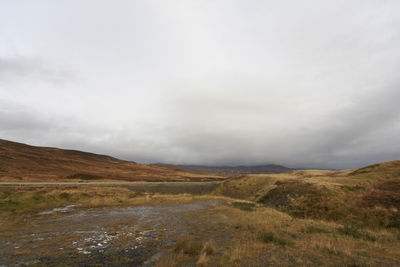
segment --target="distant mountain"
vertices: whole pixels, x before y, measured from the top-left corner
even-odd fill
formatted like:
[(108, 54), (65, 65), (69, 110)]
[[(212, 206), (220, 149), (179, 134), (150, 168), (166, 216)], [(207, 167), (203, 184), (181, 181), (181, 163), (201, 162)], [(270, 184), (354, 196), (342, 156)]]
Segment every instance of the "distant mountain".
[(133, 162), (120, 160), (109, 156), (96, 154), (74, 150), (68, 150), (55, 148), (31, 146), (24, 144), (0, 139), (0, 181), (40, 181), (49, 182), (62, 181), (111, 180), (134, 181), (200, 181), (221, 178), (210, 175), (193, 174), (183, 170), (174, 168), (174, 169), (163, 166), (140, 164)]
[(294, 170), (280, 165), (272, 164), (259, 165), (247, 166), (217, 166), (195, 165), (184, 165), (162, 164), (157, 164), (155, 165), (179, 169), (181, 170), (199, 174), (208, 175), (217, 175), (230, 177), (235, 176), (239, 176), (247, 174), (255, 174), (276, 173), (281, 173), (290, 171)]

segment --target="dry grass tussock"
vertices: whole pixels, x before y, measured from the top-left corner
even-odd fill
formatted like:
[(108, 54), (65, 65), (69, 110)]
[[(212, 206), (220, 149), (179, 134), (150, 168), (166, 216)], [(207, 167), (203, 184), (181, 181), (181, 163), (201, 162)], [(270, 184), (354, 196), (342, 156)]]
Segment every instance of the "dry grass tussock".
[(158, 267), (162, 267), (179, 266), (183, 263), (191, 263), (190, 265), (194, 264), (197, 266), (213, 266), (211, 262), (211, 256), (215, 256), (217, 250), (213, 241), (211, 240), (204, 242), (197, 240), (191, 236), (185, 236), (177, 239), (175, 244), (170, 253), (163, 257), (156, 265)]
[[(400, 242), (397, 232), (385, 230), (367, 230), (353, 226), (349, 227), (338, 223), (320, 220), (296, 218), (272, 208), (259, 206), (253, 211), (245, 211), (233, 206), (215, 208), (211, 213), (206, 213), (202, 216), (218, 216), (232, 226), (223, 230), (231, 235), (231, 239), (218, 244), (218, 252), (210, 255), (202, 255), (199, 244), (195, 253), (185, 253), (186, 259), (177, 257), (174, 264), (181, 267), (184, 262), (190, 262), (191, 258), (203, 266), (265, 266), (265, 264), (272, 264), (282, 266), (306, 266), (315, 265), (338, 266), (355, 265), (359, 266), (384, 265), (395, 265), (400, 264)], [(197, 217), (202, 215), (199, 210)], [(197, 239), (191, 237), (192, 242)], [(195, 250), (192, 247), (189, 251)]]

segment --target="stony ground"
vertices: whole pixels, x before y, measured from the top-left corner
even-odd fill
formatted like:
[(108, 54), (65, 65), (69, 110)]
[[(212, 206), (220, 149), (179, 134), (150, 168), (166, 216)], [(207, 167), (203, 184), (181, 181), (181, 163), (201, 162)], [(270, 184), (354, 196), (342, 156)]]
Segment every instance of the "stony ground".
[(82, 209), (78, 206), (68, 206), (38, 213), (22, 219), (22, 223), (0, 234), (0, 266), (25, 265), (40, 264), (54, 266), (60, 264), (87, 265), (94, 264), (134, 266), (145, 265), (152, 266), (174, 242), (180, 236), (184, 236), (192, 231), (194, 226), (185, 214), (190, 211), (203, 210), (226, 204), (224, 200), (202, 200), (182, 204), (150, 205), (121, 208), (100, 208)]

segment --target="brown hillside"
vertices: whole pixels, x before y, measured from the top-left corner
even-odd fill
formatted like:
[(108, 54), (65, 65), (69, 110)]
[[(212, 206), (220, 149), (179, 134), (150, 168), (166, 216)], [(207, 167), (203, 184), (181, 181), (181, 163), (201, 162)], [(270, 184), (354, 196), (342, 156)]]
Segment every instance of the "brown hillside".
[(217, 190), (224, 195), (256, 202), (274, 207), (296, 217), (330, 220), (376, 228), (382, 227), (400, 229), (400, 160), (380, 163), (357, 169), (336, 171), (332, 170), (299, 170), (278, 174), (248, 175), (223, 181)]
[(355, 176), (367, 178), (371, 177), (376, 178), (383, 178), (385, 179), (396, 178), (400, 177), (400, 160), (393, 160), (395, 161), (391, 161), (379, 163), (360, 168), (350, 173), (350, 175)]
[(0, 139), (0, 182), (13, 181), (33, 181), (37, 182), (41, 181), (46, 182), (65, 181), (110, 180), (135, 181), (189, 181), (196, 180), (200, 181), (220, 178), (221, 177), (213, 176), (200, 175), (161, 166), (142, 164), (117, 159), (109, 156), (96, 154), (73, 150), (67, 150), (55, 148), (41, 147), (32, 146)]

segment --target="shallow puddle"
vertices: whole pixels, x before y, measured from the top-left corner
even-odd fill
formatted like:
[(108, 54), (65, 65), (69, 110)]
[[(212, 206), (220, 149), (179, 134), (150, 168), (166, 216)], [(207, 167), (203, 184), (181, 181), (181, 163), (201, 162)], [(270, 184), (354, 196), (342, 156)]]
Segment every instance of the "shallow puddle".
[(167, 247), (171, 245), (177, 236), (186, 234), (188, 230), (184, 220), (186, 212), (207, 209), (226, 204), (224, 200), (206, 200), (191, 203), (129, 207), (125, 208), (103, 208), (81, 209), (73, 206), (61, 207), (50, 212), (40, 213), (35, 217), (21, 230), (3, 232), (0, 237), (0, 266), (25, 265), (39, 263), (47, 265), (74, 263), (83, 265), (93, 263), (127, 265), (131, 266), (152, 265), (156, 259), (160, 257)]

